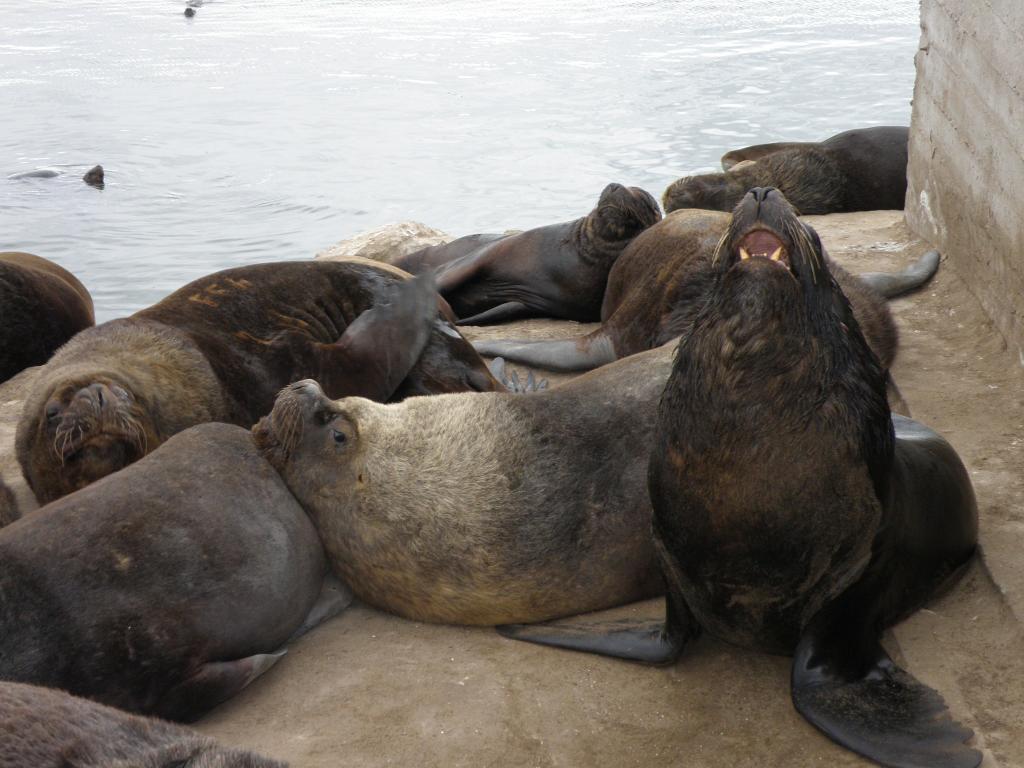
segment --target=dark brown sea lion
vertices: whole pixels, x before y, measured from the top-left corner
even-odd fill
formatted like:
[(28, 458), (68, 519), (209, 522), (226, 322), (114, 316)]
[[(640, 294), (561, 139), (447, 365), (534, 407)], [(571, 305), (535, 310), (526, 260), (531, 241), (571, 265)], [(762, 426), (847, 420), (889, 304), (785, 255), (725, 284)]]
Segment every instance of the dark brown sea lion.
[(358, 394), (377, 399), (455, 391), (502, 389), (479, 357), (451, 325), (436, 317), (440, 300), (426, 276), (410, 282), (408, 275), (389, 266), (361, 260), (338, 262), (290, 262), (229, 269), (192, 282), (155, 305), (126, 318), (108, 322), (75, 336), (41, 371), (18, 426), (15, 448), (26, 479), (43, 504), (132, 463), (183, 428), (207, 421), (224, 421), (248, 427), (271, 409), (276, 391), (294, 380), (316, 375), (332, 395)]
[(186, 728), (156, 719), (139, 717), (56, 690), (14, 683), (0, 683), (0, 768), (286, 768), (287, 764), (244, 751), (224, 748), (208, 737)]
[(363, 601), (414, 620), (478, 625), (559, 616), (621, 604), (661, 591), (650, 535), (645, 473), (657, 400), (671, 365), (671, 349), (665, 348), (632, 357), (555, 388), (525, 397), (499, 393), (416, 398), (386, 407), (358, 397), (331, 401), (313, 381), (294, 383), (280, 395), (273, 411), (253, 429), (256, 441), (318, 527), (335, 570)]
[[(684, 333), (691, 324), (701, 301), (714, 277), (713, 260), (731, 219), (730, 214), (701, 210), (685, 210), (673, 212), (637, 237), (620, 257), (610, 273), (601, 314), (602, 327), (578, 339), (546, 341), (520, 340), (474, 342), (479, 353), (543, 368), (564, 371), (587, 370), (628, 355), (660, 345)], [(884, 299), (905, 293), (928, 281), (938, 268), (939, 254), (930, 251), (912, 266), (898, 274), (874, 273), (856, 278), (830, 260), (830, 269), (850, 298), (854, 313), (885, 369), (889, 369), (897, 349), (897, 330)]]
[(174, 436), (152, 454), (112, 476), (50, 504), (0, 530), (0, 679), (55, 687), (127, 710), (177, 720), (191, 720), (233, 695), (277, 661), (288, 638), (345, 606), (347, 596), (324, 585), (327, 566), (316, 531), (275, 470), (259, 456), (246, 429), (227, 424), (203, 424)]
[(883, 629), (907, 616), (958, 577), (975, 553), (978, 512), (968, 474), (950, 444), (923, 425), (888, 412), (885, 374), (870, 351), (814, 233), (775, 189), (753, 189), (738, 207), (714, 268), (714, 279), (688, 332), (682, 337), (659, 410), (657, 431), (650, 456), (649, 485), (654, 511), (653, 529), (668, 589), (667, 619), (657, 628), (624, 625), (592, 635), (551, 626), (506, 628), (507, 635), (649, 662), (671, 662), (700, 630), (737, 644), (794, 656), (792, 691), (797, 710), (835, 741), (883, 765), (923, 768), (966, 768), (978, 765), (982, 754), (963, 745), (972, 732), (953, 721), (940, 695), (895, 665), (879, 643)]
[(538, 316), (584, 321), (597, 320), (609, 270), (633, 237), (662, 218), (655, 199), (644, 190), (612, 183), (603, 190), (595, 208), (584, 218), (509, 235), (473, 235), (420, 251), (395, 261), (395, 266), (417, 273), (436, 266), (438, 290), (453, 308), (461, 324), (485, 324)]
[(58, 348), (78, 332), (94, 324), (93, 300), (84, 285), (69, 272), (53, 262), (31, 254), (19, 252), (2, 252), (0, 256), (0, 382), (8, 379), (26, 368), (45, 363)]
[(105, 175), (103, 167), (100, 164), (93, 167), (83, 175), (82, 180), (89, 185), (99, 189), (103, 189), (105, 185)]
[(882, 126), (846, 131), (819, 143), (782, 143), (759, 145), (727, 153), (722, 159), (723, 166), (730, 165), (726, 173), (713, 173), (681, 178), (666, 188), (662, 201), (666, 212), (684, 208), (700, 208), (724, 211), (731, 211), (751, 187), (770, 186), (777, 187), (800, 212), (805, 215), (883, 209), (903, 209), (906, 192), (906, 175), (909, 128), (897, 126)]

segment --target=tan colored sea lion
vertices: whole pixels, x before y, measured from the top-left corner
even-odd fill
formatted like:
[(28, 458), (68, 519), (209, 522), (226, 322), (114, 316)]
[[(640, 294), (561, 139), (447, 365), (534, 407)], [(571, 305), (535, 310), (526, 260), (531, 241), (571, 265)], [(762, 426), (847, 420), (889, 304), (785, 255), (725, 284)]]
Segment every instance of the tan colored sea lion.
[(244, 751), (222, 747), (213, 740), (194, 731), (164, 721), (136, 716), (56, 690), (14, 683), (0, 683), (0, 768), (286, 768), (286, 764)]
[[(731, 214), (701, 210), (681, 210), (672, 213), (637, 237), (621, 256), (610, 273), (602, 310), (602, 327), (578, 339), (546, 341), (521, 340), (476, 342), (474, 346), (481, 354), (553, 370), (586, 370), (667, 342), (688, 330), (714, 276), (713, 261), (731, 220)], [(926, 254), (914, 265), (897, 274), (875, 273), (856, 278), (830, 260), (830, 269), (850, 300), (855, 314), (877, 356), (888, 370), (896, 354), (898, 335), (885, 299), (912, 290), (928, 281), (938, 268), (939, 256), (934, 251)]]
[(0, 679), (58, 688), (130, 711), (178, 720), (193, 720), (239, 691), (279, 660), (289, 639), (343, 608), (351, 595), (326, 582), (327, 564), (315, 529), (274, 469), (256, 451), (247, 430), (228, 424), (202, 424), (174, 436), (150, 455), (115, 474), (51, 503), (0, 530)]
[(663, 348), (629, 358), (550, 390), (523, 397), (498, 393), (415, 398), (385, 407), (357, 397), (330, 401), (314, 381), (299, 382), (283, 390), (272, 411), (253, 430), (257, 444), (316, 523), (336, 573), (366, 602), (410, 619), (486, 626), (519, 617), (554, 617), (621, 604), (660, 591), (649, 528), (649, 503), (645, 490), (645, 469), (655, 409), (671, 362), (671, 349)]
[(751, 187), (777, 187), (802, 215), (883, 209), (900, 209), (904, 208), (909, 128), (899, 126), (879, 126), (845, 131), (821, 142), (785, 142), (757, 145), (726, 153), (721, 160), (726, 172), (684, 177), (674, 182), (665, 190), (662, 200), (666, 212), (684, 208), (698, 208), (731, 211)]
[(436, 268), (438, 290), (452, 307), (461, 324), (480, 325), (531, 317), (550, 317), (588, 322), (598, 319), (609, 270), (631, 240), (662, 217), (656, 201), (647, 191), (614, 183), (604, 188), (594, 209), (584, 218), (509, 235), (483, 234), (469, 236), (418, 251), (395, 261), (395, 265), (415, 274)]
[(342, 262), (285, 262), (228, 269), (192, 282), (155, 305), (128, 318), (110, 321), (78, 335), (40, 371), (33, 394), (26, 400), (16, 439), (17, 456), (27, 480), (42, 504), (84, 486), (133, 462), (185, 427), (208, 421), (223, 421), (248, 427), (271, 408), (276, 391), (294, 380), (316, 375), (333, 395), (359, 394), (378, 400), (453, 391), (502, 389), (479, 357), (451, 324), (437, 317), (440, 300), (427, 277), (412, 280), (402, 271), (362, 259)]
[(92, 298), (82, 283), (69, 272), (52, 261), (24, 252), (1, 252), (0, 257), (0, 383), (26, 368), (45, 363), (59, 347), (80, 331), (95, 324)]

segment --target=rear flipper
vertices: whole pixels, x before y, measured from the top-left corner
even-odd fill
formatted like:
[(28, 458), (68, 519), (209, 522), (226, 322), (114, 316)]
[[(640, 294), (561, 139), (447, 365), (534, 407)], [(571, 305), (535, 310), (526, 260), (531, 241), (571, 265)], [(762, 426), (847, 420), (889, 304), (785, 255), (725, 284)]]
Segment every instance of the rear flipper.
[(895, 665), (877, 641), (853, 649), (850, 643), (825, 644), (812, 629), (803, 636), (797, 648), (792, 671), (792, 699), (797, 710), (812, 724), (837, 743), (869, 759), (894, 768), (975, 768), (981, 761), (983, 754), (965, 745), (974, 732), (953, 720), (941, 695)]
[(859, 275), (860, 280), (867, 284), (887, 299), (895, 298), (923, 286), (936, 274), (940, 260), (939, 251), (932, 250), (927, 252), (916, 262), (905, 270), (895, 273), (872, 272)]
[(513, 371), (509, 374), (504, 358), (498, 357), (491, 361), (488, 367), (492, 375), (510, 392), (519, 394), (540, 391), (548, 388), (548, 379), (535, 379), (533, 371), (529, 372), (525, 380), (521, 380), (517, 371)]
[(190, 676), (170, 689), (155, 706), (153, 714), (166, 719), (185, 722), (192, 722), (214, 707), (234, 696), (280, 660), (287, 651), (282, 650), (272, 654), (259, 654), (228, 662), (208, 662), (202, 665)]
[[(684, 604), (681, 611), (669, 608), (666, 620), (622, 619), (602, 619), (602, 613), (535, 624), (516, 624), (497, 627), (498, 632), (506, 637), (564, 649), (580, 651), (656, 665), (667, 665), (675, 662), (687, 641), (699, 634), (699, 627)], [(667, 605), (671, 606), (674, 602), (667, 599)]]
[(501, 356), (510, 361), (555, 371), (570, 372), (590, 370), (615, 361), (617, 357), (611, 339), (600, 330), (587, 336), (575, 339), (539, 341), (535, 340), (503, 340), (493, 341), (483, 340), (472, 343), (479, 354), (490, 357)]
[(536, 316), (536, 311), (519, 302), (514, 301), (498, 305), (489, 309), (466, 318), (458, 319), (458, 325), (484, 325), (512, 321)]
[(287, 645), (329, 619), (339, 614), (352, 603), (354, 596), (350, 589), (332, 573), (328, 573), (323, 582), (319, 596), (302, 623), (293, 633), (286, 642)]

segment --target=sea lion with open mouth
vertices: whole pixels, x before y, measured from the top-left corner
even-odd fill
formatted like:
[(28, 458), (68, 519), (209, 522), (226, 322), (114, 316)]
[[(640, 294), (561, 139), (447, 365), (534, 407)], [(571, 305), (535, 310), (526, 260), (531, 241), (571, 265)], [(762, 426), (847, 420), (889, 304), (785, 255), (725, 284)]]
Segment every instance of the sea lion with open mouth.
[(737, 209), (714, 264), (711, 285), (691, 325), (680, 341), (674, 367), (661, 401), (648, 478), (654, 512), (653, 529), (668, 590), (666, 621), (656, 626), (622, 625), (593, 632), (557, 624), (504, 627), (503, 634), (535, 642), (656, 663), (671, 663), (701, 630), (738, 645), (793, 655), (792, 695), (797, 711), (836, 742), (883, 765), (920, 768), (973, 768), (982, 754), (964, 745), (972, 732), (953, 720), (941, 696), (895, 664), (880, 645), (881, 632), (954, 583), (973, 557), (977, 540), (977, 511), (970, 479), (957, 454), (943, 438), (918, 423), (888, 412), (884, 373), (866, 343), (851, 308), (833, 277), (815, 232), (801, 223), (782, 195), (771, 189), (752, 189)]

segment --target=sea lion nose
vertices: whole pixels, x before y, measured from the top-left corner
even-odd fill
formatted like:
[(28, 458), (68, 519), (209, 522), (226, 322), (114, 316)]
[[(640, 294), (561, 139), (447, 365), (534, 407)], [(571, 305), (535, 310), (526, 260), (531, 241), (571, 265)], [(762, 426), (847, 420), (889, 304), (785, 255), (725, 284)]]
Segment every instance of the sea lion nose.
[(764, 202), (767, 198), (769, 194), (775, 191), (775, 187), (756, 187), (751, 189), (749, 193), (753, 195), (754, 199), (759, 203)]
[(112, 394), (105, 385), (98, 383), (93, 383), (77, 391), (74, 399), (83, 400), (92, 403), (98, 410), (102, 410), (108, 401), (113, 401)]

